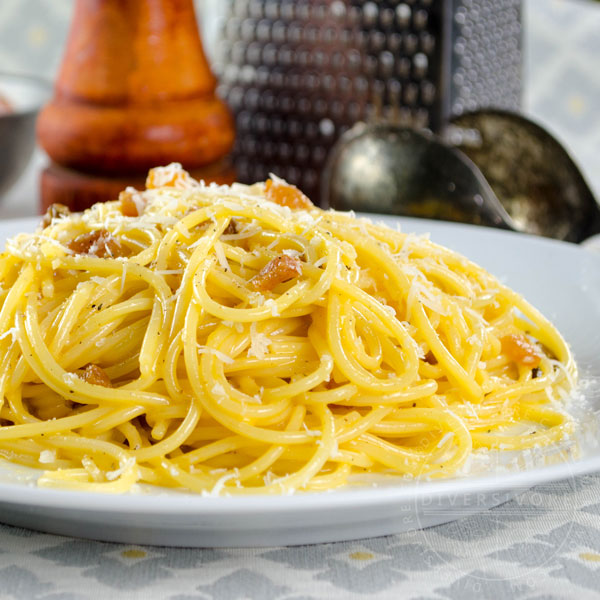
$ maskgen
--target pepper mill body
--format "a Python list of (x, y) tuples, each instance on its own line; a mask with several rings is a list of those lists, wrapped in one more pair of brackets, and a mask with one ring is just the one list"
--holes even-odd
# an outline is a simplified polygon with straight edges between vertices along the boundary
[(228, 158), (235, 136), (232, 118), (226, 106), (215, 94), (216, 82), (203, 51), (192, 0), (77, 0), (64, 58), (55, 86), (54, 97), (41, 113), (38, 123), (38, 140), (53, 161), (42, 174), (41, 183), (42, 210), (56, 201), (78, 211), (98, 201), (113, 199), (125, 185), (142, 185), (148, 168), (172, 162), (180, 162), (197, 177), (221, 183), (231, 182), (235, 177)]

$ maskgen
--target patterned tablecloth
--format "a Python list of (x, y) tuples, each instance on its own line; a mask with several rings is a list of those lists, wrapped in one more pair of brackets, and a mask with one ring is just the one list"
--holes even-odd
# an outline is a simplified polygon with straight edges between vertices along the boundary
[[(554, 598), (600, 598), (600, 474), (537, 487), (494, 509), (445, 525), (401, 535), (343, 543), (273, 549), (186, 549), (132, 546), (71, 539), (0, 525), (0, 599), (37, 600), (158, 599), (183, 600), (291, 600), (372, 598), (376, 599), (543, 600)], [(525, 19), (527, 35), (525, 108), (572, 148), (596, 191), (600, 193), (598, 157), (600, 150), (600, 7), (573, 1), (527, 0)], [(13, 48), (30, 44), (19, 53), (30, 61), (38, 60), (41, 73), (51, 65), (41, 64), (49, 54), (55, 64), (60, 54), (59, 47), (45, 48), (55, 37), (61, 42), (71, 5), (70, 0), (38, 0), (50, 18), (55, 15), (55, 24), (38, 22), (23, 28), (10, 25), (10, 19), (28, 18), (30, 5), (19, 0), (0, 0), (0, 66), (10, 68)], [(3, 200), (0, 217), (23, 216), (35, 212), (35, 174), (43, 159), (38, 156), (28, 176)], [(207, 7), (222, 0), (206, 0)]]
[(440, 526), (393, 536), (342, 543), (267, 549), (185, 549), (135, 546), (71, 539), (0, 525), (0, 597), (37, 600), (156, 599), (183, 600), (300, 600), (335, 599), (499, 600), (509, 598), (531, 600), (600, 598), (600, 474), (539, 486), (490, 511)]

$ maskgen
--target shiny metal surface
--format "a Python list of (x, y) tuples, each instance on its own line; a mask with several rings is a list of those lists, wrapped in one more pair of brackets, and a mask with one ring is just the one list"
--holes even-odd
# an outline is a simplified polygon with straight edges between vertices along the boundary
[(545, 129), (521, 115), (501, 110), (480, 110), (454, 118), (451, 128), (445, 133), (446, 139), (468, 156), (479, 168), (502, 204), (510, 215), (517, 230), (573, 242), (578, 242), (600, 231), (600, 210), (592, 192), (579, 169), (563, 146)]
[(456, 115), (479, 108), (493, 106), (517, 111), (520, 106), (522, 61), (521, 50), (521, 0), (453, 0), (451, 31), (449, 36), (450, 44), (450, 67), (449, 114)]
[(327, 206), (337, 209), (431, 218), (514, 229), (514, 224), (475, 165), (460, 152), (440, 141), (434, 136), (392, 124), (378, 123), (356, 126), (341, 138), (332, 151), (323, 175), (321, 195)]
[(375, 115), (409, 126), (439, 131), (451, 115), (485, 105), (518, 108), (520, 99), (520, 10), (521, 0), (229, 0), (229, 10), (217, 52), (214, 67), (221, 81), (220, 91), (236, 115), (237, 141), (233, 156), (239, 179), (248, 182), (265, 179), (271, 171), (301, 187), (313, 200), (318, 201), (319, 180), (325, 159), (336, 140), (357, 122), (370, 120)]

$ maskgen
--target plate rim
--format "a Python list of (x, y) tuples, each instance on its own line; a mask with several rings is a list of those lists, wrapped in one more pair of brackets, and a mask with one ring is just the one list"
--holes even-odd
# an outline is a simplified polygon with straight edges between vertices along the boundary
[(415, 502), (446, 497), (450, 494), (465, 496), (472, 494), (509, 490), (520, 488), (524, 490), (545, 483), (562, 481), (595, 472), (600, 470), (600, 455), (538, 468), (486, 476), (451, 478), (445, 480), (405, 482), (398, 485), (387, 485), (380, 487), (368, 486), (319, 492), (301, 492), (288, 495), (268, 495), (208, 496), (191, 492), (181, 492), (159, 488), (157, 493), (145, 493), (129, 492), (117, 494), (60, 489), (40, 488), (29, 483), (0, 483), (0, 504), (17, 503), (22, 506), (68, 509), (75, 508), (81, 512), (123, 513), (128, 512), (162, 515), (177, 513), (192, 514), (232, 515), (238, 513), (256, 514), (265, 512), (282, 514), (345, 508), (377, 507), (409, 501)]

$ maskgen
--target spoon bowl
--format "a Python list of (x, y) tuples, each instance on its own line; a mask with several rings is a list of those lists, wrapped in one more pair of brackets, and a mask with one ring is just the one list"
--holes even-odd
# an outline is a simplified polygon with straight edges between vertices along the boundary
[(515, 229), (515, 224), (475, 165), (462, 153), (442, 142), (431, 134), (387, 123), (360, 124), (345, 133), (333, 148), (326, 165), (322, 180), (322, 195), (325, 205), (336, 209), (430, 218), (492, 226), (507, 229)]
[(508, 111), (483, 109), (456, 117), (444, 135), (448, 142), (470, 158), (477, 166), (510, 216), (517, 230), (572, 242), (579, 242), (600, 231), (600, 210), (592, 192), (578, 167), (563, 146), (544, 128), (527, 118)]

